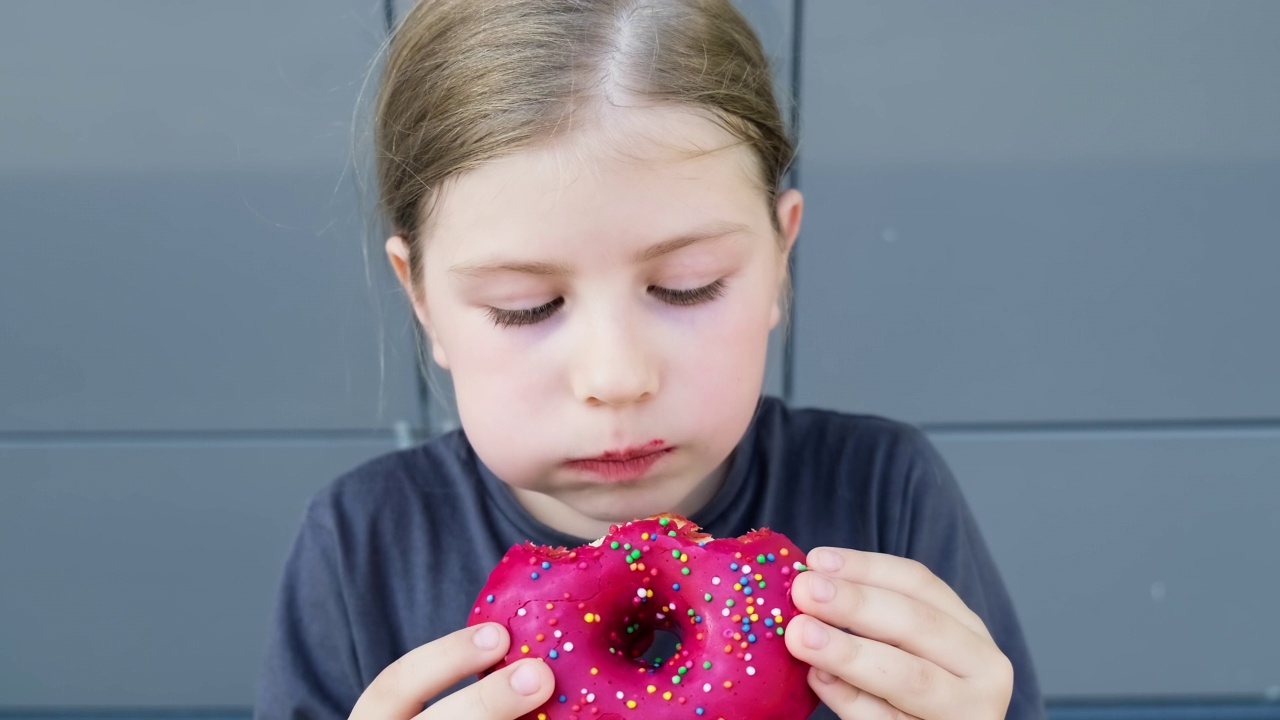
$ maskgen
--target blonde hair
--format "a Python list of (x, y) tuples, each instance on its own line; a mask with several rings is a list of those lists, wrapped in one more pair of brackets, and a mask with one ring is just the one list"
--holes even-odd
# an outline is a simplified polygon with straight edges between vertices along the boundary
[(688, 108), (703, 113), (754, 151), (775, 231), (779, 229), (773, 208), (794, 152), (774, 96), (769, 64), (757, 36), (730, 0), (420, 0), (393, 32), (375, 106), (374, 145), (381, 210), (392, 231), (407, 239), (414, 290), (422, 277), (423, 238), (435, 198), (446, 180), (494, 159), (549, 140), (568, 130), (567, 119), (623, 97), (660, 105)]

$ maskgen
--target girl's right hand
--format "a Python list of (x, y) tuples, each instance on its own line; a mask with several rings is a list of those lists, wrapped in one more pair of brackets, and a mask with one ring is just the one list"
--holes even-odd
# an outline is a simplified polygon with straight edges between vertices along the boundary
[(502, 659), (508, 650), (510, 639), (505, 628), (495, 623), (487, 623), (458, 631), (410, 651), (383, 670), (362, 694), (350, 716), (351, 720), (438, 720), (460, 718), (480, 720), (513, 720), (543, 704), (555, 689), (551, 669), (541, 659), (523, 659), (439, 700), (423, 711), (423, 705), (459, 680), (491, 667)]

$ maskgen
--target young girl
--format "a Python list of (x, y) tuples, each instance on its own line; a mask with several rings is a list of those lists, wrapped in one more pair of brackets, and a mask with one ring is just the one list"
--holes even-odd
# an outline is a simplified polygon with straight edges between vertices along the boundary
[(757, 39), (728, 0), (424, 0), (411, 11), (392, 39), (375, 118), (381, 201), (394, 230), (385, 250), (428, 339), (433, 360), (452, 374), (462, 429), (369, 462), (338, 479), (312, 501), (287, 565), (256, 706), (259, 717), (454, 718), (512, 720), (549, 699), (555, 679), (544, 661), (529, 659), (471, 683), (506, 653), (510, 639), (500, 625), (465, 628), (471, 603), (506, 548), (518, 542), (576, 546), (603, 535), (609, 525), (669, 510), (686, 515), (716, 536), (735, 536), (768, 525), (813, 552), (792, 593), (802, 613), (786, 628), (786, 649), (812, 667), (808, 681), (824, 703), (815, 718), (978, 720), (1043, 717), (1036, 679), (1009, 599), (955, 480), (928, 441), (911, 427), (881, 418), (790, 408), (761, 394), (768, 334), (779, 323), (788, 288), (787, 258), (801, 226), (802, 196), (779, 186), (793, 153), (773, 98), (769, 70)]

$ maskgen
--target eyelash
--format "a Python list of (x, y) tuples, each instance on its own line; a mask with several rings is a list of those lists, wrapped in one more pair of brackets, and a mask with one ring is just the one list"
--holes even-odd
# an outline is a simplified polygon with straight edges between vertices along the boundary
[[(539, 307), (519, 310), (508, 310), (489, 307), (487, 313), (492, 321), (499, 327), (513, 327), (531, 325), (541, 322), (555, 313), (565, 303), (564, 298), (559, 297)], [(718, 298), (722, 295), (725, 285), (723, 280), (719, 279), (703, 287), (686, 290), (672, 290), (651, 285), (648, 289), (666, 303), (675, 306), (691, 306), (709, 302)]]

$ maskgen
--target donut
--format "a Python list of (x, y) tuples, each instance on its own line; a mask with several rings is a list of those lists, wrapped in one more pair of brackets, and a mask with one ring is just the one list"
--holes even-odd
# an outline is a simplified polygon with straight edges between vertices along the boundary
[[(492, 572), (470, 613), (468, 626), (490, 621), (504, 624), (511, 636), (510, 651), (482, 676), (529, 656), (543, 658), (554, 672), (556, 688), (548, 702), (522, 717), (539, 720), (726, 719), (805, 720), (820, 702), (807, 683), (808, 665), (792, 657), (782, 640), (787, 623), (799, 612), (789, 598), (793, 578), (806, 569), (804, 553), (783, 535), (763, 528), (734, 539), (714, 539), (682, 516), (665, 514), (612, 526), (601, 540), (573, 549), (520, 544), (511, 547)], [(644, 658), (660, 630), (679, 639), (670, 658)]]

